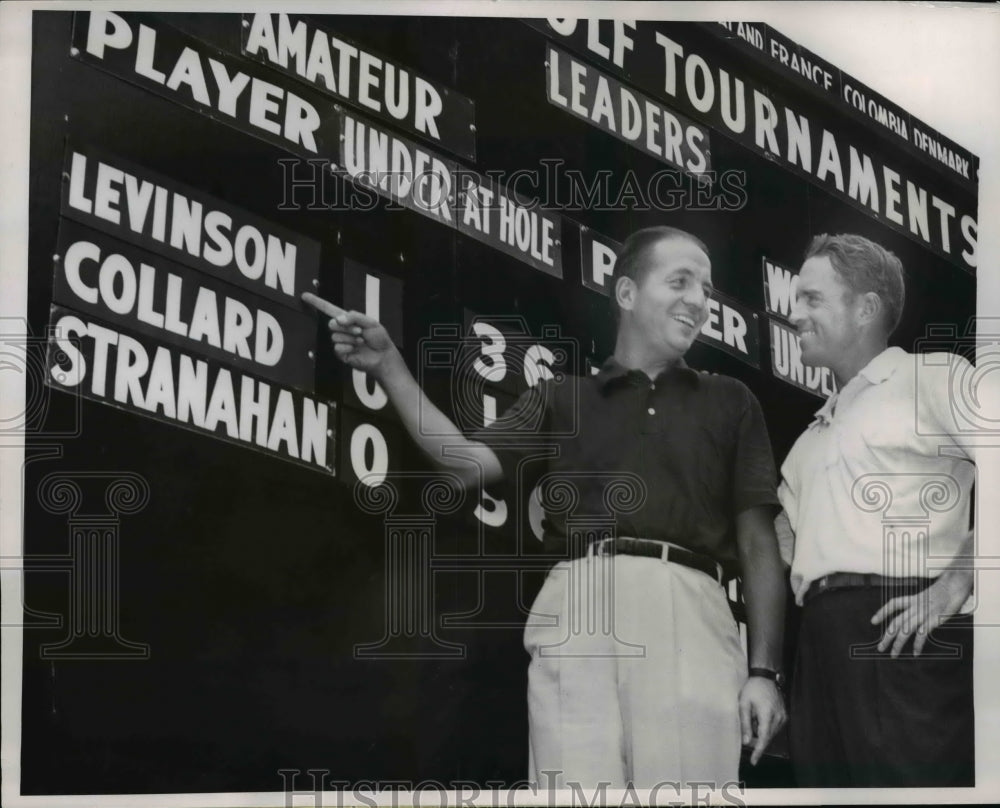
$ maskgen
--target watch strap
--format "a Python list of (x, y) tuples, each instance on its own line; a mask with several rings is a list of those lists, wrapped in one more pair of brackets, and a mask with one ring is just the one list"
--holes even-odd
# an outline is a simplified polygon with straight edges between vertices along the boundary
[(773, 681), (780, 687), (784, 684), (784, 676), (782, 672), (770, 668), (762, 667), (750, 667), (748, 672), (750, 676), (754, 676), (769, 679)]

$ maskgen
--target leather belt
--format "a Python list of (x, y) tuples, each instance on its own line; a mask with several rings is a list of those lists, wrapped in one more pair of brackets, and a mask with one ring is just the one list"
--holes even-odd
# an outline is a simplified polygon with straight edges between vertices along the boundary
[(604, 539), (590, 544), (587, 548), (587, 555), (627, 555), (656, 558), (664, 562), (675, 563), (704, 573), (721, 584), (723, 580), (723, 572), (721, 564), (707, 556), (666, 542), (626, 537)]
[(930, 584), (934, 579), (925, 577), (892, 577), (874, 574), (850, 573), (834, 572), (813, 581), (808, 588), (803, 598), (803, 604), (823, 592), (844, 589), (875, 588), (891, 589), (924, 587)]

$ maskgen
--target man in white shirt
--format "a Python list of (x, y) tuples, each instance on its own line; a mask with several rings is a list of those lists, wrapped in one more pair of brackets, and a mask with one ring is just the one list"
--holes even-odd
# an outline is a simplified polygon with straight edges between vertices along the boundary
[(949, 395), (951, 374), (967, 360), (948, 353), (913, 355), (887, 344), (901, 317), (904, 299), (903, 267), (896, 256), (862, 236), (821, 234), (812, 240), (801, 269), (791, 320), (799, 333), (804, 364), (831, 368), (838, 386), (784, 461), (779, 496), (794, 538), (791, 580), (796, 599), (803, 608), (792, 695), (790, 724), (792, 761), (800, 786), (972, 786), (974, 779), (974, 731), (972, 689), (972, 630), (969, 616), (957, 614), (972, 592), (970, 509), (974, 469), (971, 448), (961, 446)]

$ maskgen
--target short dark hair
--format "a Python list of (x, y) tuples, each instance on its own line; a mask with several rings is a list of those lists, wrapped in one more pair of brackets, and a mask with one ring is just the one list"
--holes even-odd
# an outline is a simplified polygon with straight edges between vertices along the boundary
[(905, 281), (902, 263), (895, 254), (867, 238), (854, 234), (829, 235), (824, 233), (814, 237), (806, 251), (804, 260), (818, 256), (826, 256), (838, 275), (854, 294), (876, 293), (882, 302), (885, 314), (884, 321), (888, 335), (892, 334), (900, 322), (905, 300)]
[(610, 288), (611, 309), (616, 325), (620, 319), (620, 309), (617, 302), (615, 290), (620, 277), (629, 277), (638, 285), (648, 270), (641, 260), (647, 249), (662, 241), (670, 239), (684, 239), (694, 244), (710, 258), (708, 247), (701, 239), (683, 230), (668, 226), (653, 226), (636, 231), (626, 239), (617, 254), (615, 266), (611, 277)]

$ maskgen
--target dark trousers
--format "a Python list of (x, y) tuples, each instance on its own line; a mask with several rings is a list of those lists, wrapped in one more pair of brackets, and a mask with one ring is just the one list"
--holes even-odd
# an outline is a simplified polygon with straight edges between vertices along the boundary
[(973, 786), (974, 782), (973, 643), (971, 615), (952, 618), (931, 634), (920, 657), (912, 657), (912, 640), (896, 660), (876, 648), (884, 626), (873, 626), (869, 620), (889, 597), (909, 592), (887, 592), (879, 587), (827, 591), (807, 601), (802, 616), (791, 700), (790, 724), (791, 756), (797, 782), (799, 786)]

